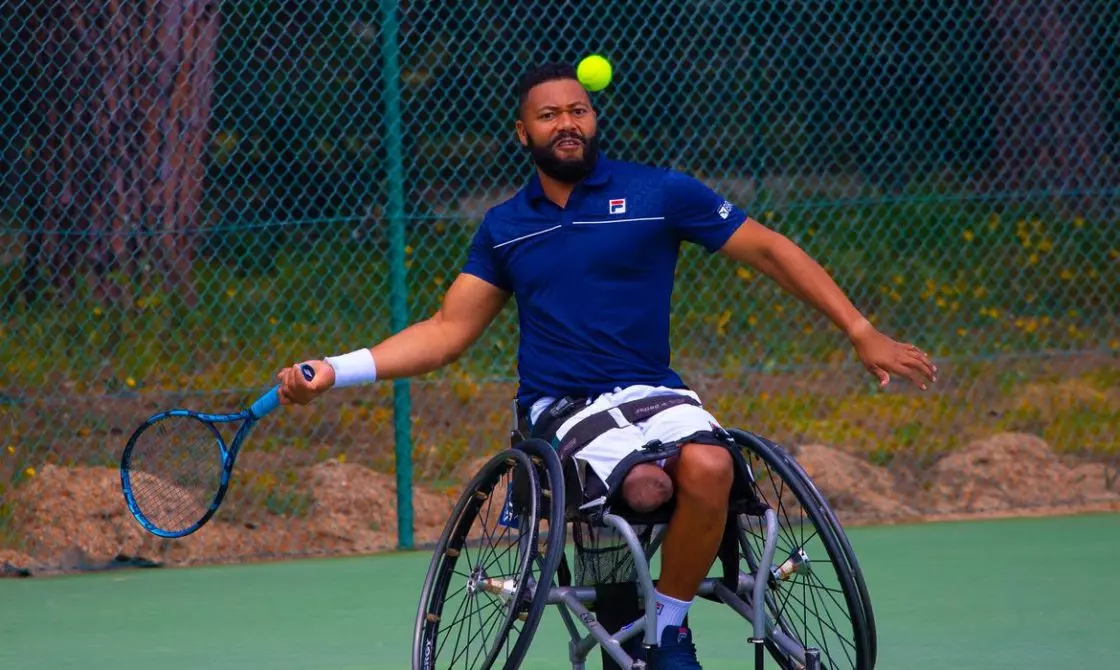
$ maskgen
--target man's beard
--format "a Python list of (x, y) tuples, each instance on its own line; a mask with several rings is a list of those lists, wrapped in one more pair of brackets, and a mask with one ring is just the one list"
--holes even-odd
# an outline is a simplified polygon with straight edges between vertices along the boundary
[[(597, 133), (589, 137), (585, 137), (574, 133), (562, 133), (553, 138), (551, 143), (542, 146), (534, 144), (533, 140), (527, 137), (528, 144), (527, 149), (535, 164), (540, 168), (543, 173), (560, 182), (572, 184), (586, 178), (593, 170), (597, 161), (599, 150), (599, 143)], [(574, 139), (581, 142), (583, 146), (582, 158), (573, 159), (561, 159), (554, 153), (553, 148), (555, 144), (565, 139)]]

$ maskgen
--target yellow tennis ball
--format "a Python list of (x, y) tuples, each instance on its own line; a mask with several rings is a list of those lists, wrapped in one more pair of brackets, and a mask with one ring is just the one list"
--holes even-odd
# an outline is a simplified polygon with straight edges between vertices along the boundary
[(606, 58), (597, 54), (592, 54), (582, 59), (577, 66), (577, 76), (580, 82), (590, 91), (599, 91), (605, 88), (610, 84), (612, 76), (612, 66)]

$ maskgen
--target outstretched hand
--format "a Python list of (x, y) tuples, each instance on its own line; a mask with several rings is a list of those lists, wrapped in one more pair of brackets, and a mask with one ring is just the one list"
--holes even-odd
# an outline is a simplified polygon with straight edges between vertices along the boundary
[(860, 359), (868, 370), (880, 380), (880, 389), (890, 383), (892, 374), (904, 377), (923, 390), (927, 390), (927, 382), (931, 383), (936, 381), (937, 368), (926, 353), (916, 346), (911, 344), (898, 342), (878, 331), (869, 322), (865, 321), (850, 334), (850, 338)]

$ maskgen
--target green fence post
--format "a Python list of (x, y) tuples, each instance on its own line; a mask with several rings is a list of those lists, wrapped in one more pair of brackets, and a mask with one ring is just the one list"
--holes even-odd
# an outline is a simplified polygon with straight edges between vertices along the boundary
[[(396, 0), (381, 0), (382, 19), (381, 42), (383, 96), (385, 108), (385, 136), (387, 159), (388, 213), (390, 226), (390, 291), (391, 327), (394, 334), (408, 326), (408, 313), (405, 256), (405, 219), (403, 189), (403, 170), (399, 81), (400, 77), (397, 36), (398, 26)], [(414, 546), (413, 529), (412, 462), (410, 391), (408, 379), (396, 379), (394, 383), (394, 421), (398, 522), (398, 547), (411, 550)]]

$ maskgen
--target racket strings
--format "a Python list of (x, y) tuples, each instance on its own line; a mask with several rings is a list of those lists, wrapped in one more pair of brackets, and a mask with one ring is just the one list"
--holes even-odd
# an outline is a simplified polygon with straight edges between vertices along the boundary
[(172, 417), (153, 424), (139, 437), (134, 447), (131, 465), (131, 484), (134, 498), (143, 515), (152, 523), (166, 531), (178, 531), (192, 526), (207, 512), (220, 486), (223, 467), (220, 448), (215, 435), (208, 425), (191, 418)]

